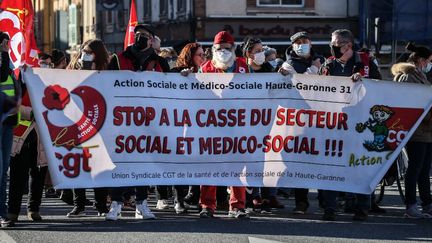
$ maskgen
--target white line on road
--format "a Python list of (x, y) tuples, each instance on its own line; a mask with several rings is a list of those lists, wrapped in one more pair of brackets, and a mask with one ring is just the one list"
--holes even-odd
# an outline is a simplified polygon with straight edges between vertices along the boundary
[(16, 241), (9, 236), (4, 230), (0, 230), (0, 243), (16, 243)]
[(280, 243), (280, 241), (276, 241), (270, 240), (259, 238), (252, 237), (248, 237), (249, 241), (249, 243)]

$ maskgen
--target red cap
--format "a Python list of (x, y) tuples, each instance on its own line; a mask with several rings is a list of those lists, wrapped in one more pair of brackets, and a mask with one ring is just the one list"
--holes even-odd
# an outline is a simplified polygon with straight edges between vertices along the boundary
[(218, 33), (217, 33), (214, 39), (214, 44), (229, 43), (233, 45), (234, 45), (234, 39), (232, 35), (228, 32), (226, 31), (222, 31)]

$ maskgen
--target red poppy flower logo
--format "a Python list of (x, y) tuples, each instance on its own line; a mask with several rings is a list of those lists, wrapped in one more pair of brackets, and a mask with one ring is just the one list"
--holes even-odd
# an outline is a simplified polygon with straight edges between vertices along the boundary
[[(53, 85), (46, 88), (44, 92), (45, 95), (42, 100), (43, 105), (48, 109), (47, 111), (43, 112), (43, 116), (46, 123), (54, 146), (62, 146), (70, 150), (75, 147), (77, 147), (94, 136), (101, 129), (106, 117), (106, 104), (102, 95), (94, 88), (87, 86), (80, 86), (74, 89), (69, 93), (67, 89), (58, 85)], [(56, 109), (57, 110), (62, 110), (70, 103), (70, 94), (73, 94), (81, 98), (83, 105), (82, 116), (75, 124), (68, 126), (61, 126), (51, 123), (48, 118), (48, 110)]]
[(44, 92), (44, 96), (42, 100), (43, 103), (46, 108), (50, 110), (56, 109), (57, 110), (63, 110), (68, 103), (70, 102), (70, 95), (67, 89), (64, 88), (59, 85), (51, 85), (46, 88)]

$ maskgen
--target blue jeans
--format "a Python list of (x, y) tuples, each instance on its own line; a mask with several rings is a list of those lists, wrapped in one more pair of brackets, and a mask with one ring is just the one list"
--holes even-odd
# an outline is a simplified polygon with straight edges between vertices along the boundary
[(10, 160), (10, 156), (13, 140), (13, 125), (5, 125), (3, 124), (0, 128), (0, 185), (0, 217), (6, 217), (7, 215), (6, 195), (7, 177), (7, 173), (9, 166)]
[(416, 187), (418, 184), (419, 194), (420, 198), (422, 202), (422, 206), (428, 205), (432, 203), (429, 172), (431, 167), (432, 155), (432, 143), (414, 142), (407, 142), (407, 150), (409, 159), (408, 163), (408, 167), (406, 172), (405, 183), (405, 193), (406, 203), (407, 207), (417, 203), (416, 198)]

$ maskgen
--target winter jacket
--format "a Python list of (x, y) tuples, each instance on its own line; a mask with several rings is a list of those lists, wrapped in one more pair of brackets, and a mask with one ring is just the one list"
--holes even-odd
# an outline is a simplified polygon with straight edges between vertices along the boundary
[[(417, 84), (432, 85), (431, 81), (428, 81), (425, 74), (414, 65), (410, 63), (399, 63), (392, 66), (391, 70), (394, 77), (394, 81), (400, 82), (417, 83)], [(409, 141), (419, 142), (432, 143), (432, 111), (429, 111)]]

